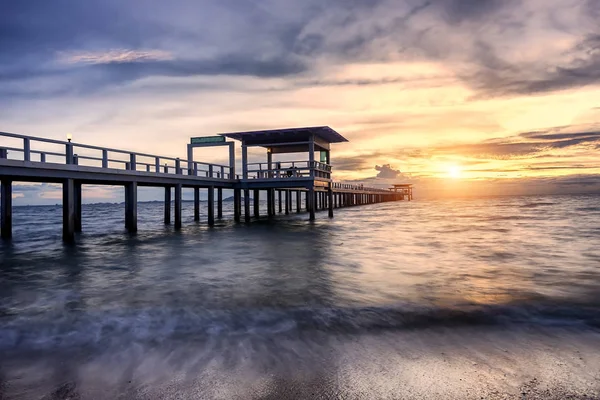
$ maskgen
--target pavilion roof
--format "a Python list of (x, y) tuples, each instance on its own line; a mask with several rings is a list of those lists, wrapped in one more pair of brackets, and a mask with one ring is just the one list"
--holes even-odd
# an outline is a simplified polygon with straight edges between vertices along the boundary
[(328, 126), (320, 126), (316, 127), (306, 127), (266, 130), (224, 133), (218, 135), (246, 142), (248, 144), (260, 145), (262, 143), (282, 143), (280, 144), (308, 141), (311, 135), (315, 134), (315, 137), (326, 143), (335, 143), (348, 142), (348, 140)]

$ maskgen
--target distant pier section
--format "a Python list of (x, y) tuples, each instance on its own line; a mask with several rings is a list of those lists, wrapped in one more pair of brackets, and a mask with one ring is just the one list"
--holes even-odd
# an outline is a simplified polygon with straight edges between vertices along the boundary
[[(74, 242), (77, 233), (82, 231), (82, 185), (115, 185), (124, 187), (125, 201), (125, 228), (132, 233), (137, 232), (137, 197), (138, 185), (164, 188), (164, 224), (173, 224), (176, 230), (182, 228), (182, 190), (191, 189), (194, 194), (194, 221), (200, 221), (200, 191), (207, 191), (207, 224), (213, 226), (216, 219), (223, 219), (223, 189), (233, 190), (235, 222), (240, 222), (242, 218), (247, 222), (260, 217), (260, 199), (266, 195), (268, 218), (278, 213), (307, 212), (310, 220), (314, 220), (316, 211), (326, 210), (332, 219), (335, 208), (402, 200), (412, 200), (412, 185), (398, 184), (387, 190), (333, 181), (331, 162), (331, 144), (347, 142), (344, 137), (328, 126), (226, 133), (213, 136), (193, 137), (187, 147), (187, 157), (183, 159), (129, 151), (64, 141), (0, 132), (1, 235), (4, 240), (12, 238), (12, 182), (42, 182), (62, 184), (63, 238), (65, 242)], [(194, 149), (199, 147), (223, 147), (228, 150), (229, 162), (223, 165), (198, 161), (194, 157)], [(267, 153), (264, 162), (249, 162), (248, 148), (262, 148)], [(241, 171), (236, 171), (235, 142), (241, 142)], [(299, 159), (291, 159), (289, 154), (300, 154)], [(174, 214), (172, 219), (171, 210), (174, 202)]]

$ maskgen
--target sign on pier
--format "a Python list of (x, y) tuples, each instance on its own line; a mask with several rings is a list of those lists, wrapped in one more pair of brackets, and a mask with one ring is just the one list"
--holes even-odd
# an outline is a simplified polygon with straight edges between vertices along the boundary
[(217, 143), (222, 143), (226, 141), (225, 137), (221, 136), (207, 136), (203, 137), (192, 137), (191, 140), (191, 144), (198, 144)]

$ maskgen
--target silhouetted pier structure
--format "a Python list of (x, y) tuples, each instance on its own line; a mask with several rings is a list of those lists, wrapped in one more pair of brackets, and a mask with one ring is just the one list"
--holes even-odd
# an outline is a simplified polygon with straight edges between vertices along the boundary
[[(348, 141), (330, 127), (309, 127), (288, 129), (227, 133), (211, 136), (193, 138), (188, 146), (187, 158), (183, 159), (50, 139), (0, 132), (1, 235), (4, 240), (12, 238), (12, 182), (42, 182), (62, 184), (63, 226), (63, 239), (68, 242), (74, 241), (76, 233), (82, 231), (82, 184), (124, 186), (125, 202), (125, 228), (132, 233), (137, 232), (137, 186), (162, 187), (165, 191), (164, 224), (171, 224), (171, 206), (174, 202), (174, 229), (182, 228), (182, 189), (191, 187), (194, 192), (194, 221), (200, 221), (200, 190), (207, 190), (207, 223), (211, 226), (215, 224), (215, 201), (217, 208), (216, 218), (223, 218), (223, 189), (233, 190), (235, 221), (240, 222), (243, 213), (245, 221), (260, 217), (260, 205), (261, 192), (266, 192), (267, 214), (270, 218), (278, 213), (308, 212), (310, 220), (314, 220), (316, 211), (327, 210), (331, 218), (335, 208), (405, 199), (405, 192), (367, 187), (333, 181), (330, 160), (330, 145)], [(229, 150), (229, 163), (224, 165), (195, 161), (193, 154), (194, 147), (227, 146)], [(248, 150), (251, 146), (266, 149), (266, 162), (249, 163)], [(235, 144), (226, 137), (240, 141), (242, 146), (241, 175), (236, 173)], [(307, 159), (294, 160), (274, 160), (274, 156), (286, 155), (292, 153), (303, 153)]]
[(394, 191), (394, 192), (399, 194), (401, 198), (399, 199), (401, 200), (405, 200), (412, 201), (413, 197), (413, 185), (411, 184), (394, 184), (390, 189), (390, 191)]

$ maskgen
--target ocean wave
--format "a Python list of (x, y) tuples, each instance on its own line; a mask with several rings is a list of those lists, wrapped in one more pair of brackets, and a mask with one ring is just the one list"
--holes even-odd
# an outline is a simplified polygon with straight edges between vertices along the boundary
[(517, 206), (520, 208), (536, 208), (542, 206), (549, 206), (554, 205), (557, 203), (549, 202), (530, 202), (532, 203), (528, 203)]
[(73, 313), (41, 319), (22, 316), (0, 318), (0, 350), (21, 349), (32, 350), (77, 347), (118, 345), (123, 343), (140, 342), (158, 343), (181, 340), (190, 341), (216, 337), (243, 335), (295, 335), (313, 332), (332, 334), (357, 334), (410, 329), (449, 328), (476, 326), (495, 326), (509, 327), (519, 325), (600, 328), (600, 308), (595, 306), (551, 305), (490, 305), (459, 308), (429, 308), (414, 309), (398, 307), (314, 308), (243, 310), (231, 311), (226, 310), (150, 309), (135, 312), (111, 311), (92, 313)]

